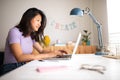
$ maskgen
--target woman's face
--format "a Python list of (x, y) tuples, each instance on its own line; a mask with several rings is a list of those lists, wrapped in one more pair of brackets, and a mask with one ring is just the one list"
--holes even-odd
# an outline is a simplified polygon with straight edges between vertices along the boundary
[(42, 18), (41, 15), (37, 14), (39, 15), (37, 15), (31, 20), (31, 24), (33, 31), (38, 31), (38, 30), (41, 25)]

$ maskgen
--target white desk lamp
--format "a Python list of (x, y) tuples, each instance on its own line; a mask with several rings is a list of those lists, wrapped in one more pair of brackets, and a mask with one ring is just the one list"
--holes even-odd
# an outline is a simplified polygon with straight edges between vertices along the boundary
[(101, 30), (102, 26), (93, 15), (89, 8), (88, 7), (84, 10), (79, 9), (81, 8), (73, 8), (70, 13), (70, 15), (74, 15), (83, 16), (85, 14), (89, 15), (90, 17), (96, 25), (98, 32), (98, 38), (99, 44), (98, 49), (100, 49), (100, 51), (95, 54), (104, 54), (102, 53), (103, 51), (103, 47), (102, 34), (102, 28)]

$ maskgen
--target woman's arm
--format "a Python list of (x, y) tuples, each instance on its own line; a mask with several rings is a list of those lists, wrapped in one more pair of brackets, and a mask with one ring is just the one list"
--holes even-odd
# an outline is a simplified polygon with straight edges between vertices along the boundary
[[(24, 54), (22, 51), (21, 47), (19, 43), (12, 43), (14, 44), (10, 44), (10, 47), (13, 53), (13, 54), (18, 62), (27, 62), (33, 60), (42, 60), (47, 58), (54, 57), (58, 55), (62, 55), (63, 54), (59, 51), (45, 52), (43, 53), (45, 54), (38, 54), (36, 55), (32, 53), (28, 54)], [(35, 47), (41, 52), (43, 51), (41, 50), (43, 50), (41, 46), (36, 43), (34, 46)], [(36, 47), (36, 45), (37, 45), (37, 46)]]
[(25, 62), (30, 61), (35, 59), (35, 56), (32, 54), (24, 54), (22, 51), (21, 47), (19, 43), (12, 43), (14, 44), (10, 44), (10, 48), (13, 54), (18, 62)]
[(39, 53), (44, 51), (43, 50), (43, 49), (41, 45), (37, 42), (36, 41), (33, 45), (33, 49), (34, 47)]
[[(37, 42), (35, 42), (33, 46), (39, 53), (39, 56), (40, 54), (42, 59), (58, 56), (60, 56), (64, 54), (63, 50), (53, 50), (55, 51), (48, 50), (44, 50), (41, 45)], [(33, 52), (33, 54), (34, 54), (34, 53)]]
[(33, 46), (39, 53), (48, 53), (52, 51), (49, 50), (44, 50), (41, 45), (37, 42), (35, 42)]

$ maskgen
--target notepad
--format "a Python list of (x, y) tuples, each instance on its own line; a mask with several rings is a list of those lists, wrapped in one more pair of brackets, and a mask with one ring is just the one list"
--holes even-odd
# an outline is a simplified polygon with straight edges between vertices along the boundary
[(120, 56), (118, 55), (119, 56), (115, 55), (104, 55), (103, 57), (115, 59), (120, 59)]
[(54, 71), (64, 69), (68, 68), (66, 67), (68, 66), (64, 66), (60, 65), (62, 66), (41, 66), (36, 69), (37, 72), (45, 72)]

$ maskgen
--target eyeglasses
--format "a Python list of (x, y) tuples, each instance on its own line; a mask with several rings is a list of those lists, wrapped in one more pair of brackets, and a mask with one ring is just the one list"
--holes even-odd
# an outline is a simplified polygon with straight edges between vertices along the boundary
[(96, 71), (102, 74), (104, 74), (105, 69), (106, 70), (105, 66), (99, 65), (94, 65), (86, 64), (82, 64), (80, 69), (84, 69), (94, 71)]

